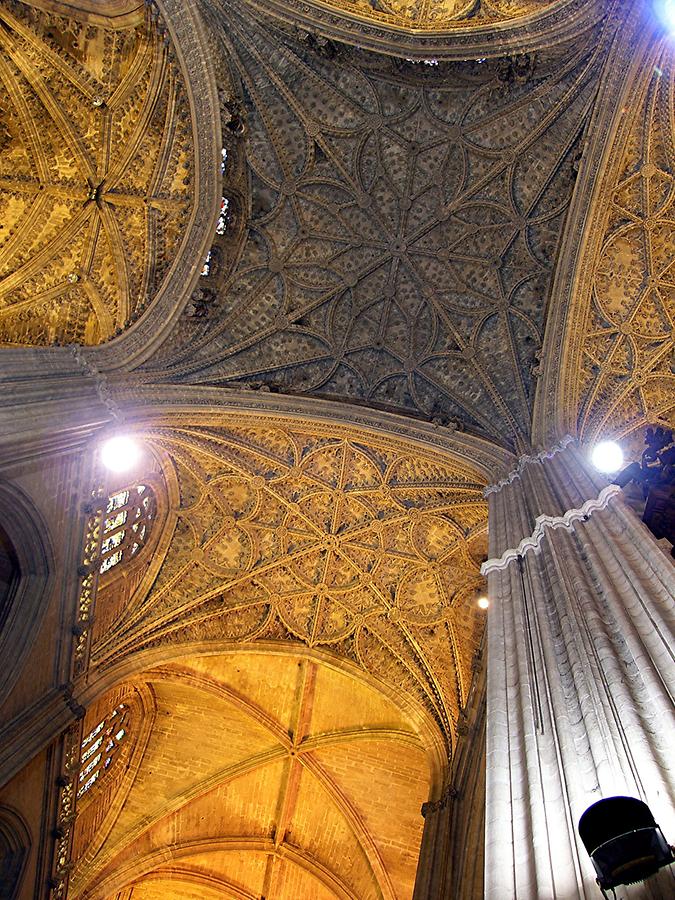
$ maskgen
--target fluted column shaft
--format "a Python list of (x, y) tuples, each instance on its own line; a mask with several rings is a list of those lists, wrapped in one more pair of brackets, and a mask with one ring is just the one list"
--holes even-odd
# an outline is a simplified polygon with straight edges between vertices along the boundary
[[(599, 896), (592, 865), (578, 837), (577, 822), (586, 808), (603, 797), (626, 793), (647, 802), (670, 842), (675, 842), (673, 738), (675, 734), (673, 641), (675, 573), (671, 560), (631, 510), (624, 506), (620, 490), (592, 473), (580, 449), (570, 442), (554, 453), (524, 462), (514, 476), (489, 491), (491, 559), (484, 566), (489, 586), (486, 850), (486, 896), (492, 900), (556, 898), (560, 900)], [(675, 891), (675, 880), (668, 870), (644, 885), (623, 889), (626, 897), (671, 897)]]

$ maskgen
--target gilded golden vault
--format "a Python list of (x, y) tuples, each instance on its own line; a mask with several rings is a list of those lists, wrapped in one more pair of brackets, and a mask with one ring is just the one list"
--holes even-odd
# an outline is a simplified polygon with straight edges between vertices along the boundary
[(115, 28), (32, 8), (9, 0), (0, 6), (0, 249), (0, 340), (8, 344), (98, 344), (130, 324), (151, 302), (182, 239), (193, 200), (192, 131), (184, 85), (160, 33), (148, 16), (138, 15), (135, 24)]

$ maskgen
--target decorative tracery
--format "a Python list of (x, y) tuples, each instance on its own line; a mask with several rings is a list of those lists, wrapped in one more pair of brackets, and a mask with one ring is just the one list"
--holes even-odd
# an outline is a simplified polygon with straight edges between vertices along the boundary
[[(330, 434), (299, 426), (267, 424), (170, 437), (164, 432), (158, 442), (175, 467), (180, 493), (180, 511), (169, 549), (146, 597), (136, 594), (133, 605), (101, 624), (91, 653), (98, 666), (127, 646), (134, 651), (185, 640), (292, 641), (344, 655), (367, 672), (421, 699), (449, 737), (468, 693), (473, 658), (480, 642), (483, 620), (473, 601), (482, 584), (477, 566), (485, 551), (485, 506), (481, 484), (468, 467), (426, 455), (410, 445), (376, 441), (331, 424)], [(122, 506), (107, 515), (113, 519)]]
[(136, 555), (147, 540), (151, 523), (156, 514), (156, 501), (153, 490), (146, 485), (140, 484), (118, 492), (109, 497), (105, 512), (103, 524), (99, 571), (103, 575), (121, 562)]
[(231, 186), (245, 180), (252, 194), (242, 253), (209, 260), (205, 276), (174, 337), (163, 349), (171, 376), (206, 383), (251, 383), (273, 391), (308, 394), (367, 404), (467, 428), (515, 445), (529, 433), (537, 365), (556, 250), (576, 175), (575, 160), (606, 42), (591, 30), (573, 43), (531, 56), (435, 65), (363, 56), (344, 47), (336, 52), (282, 30), (238, 3), (220, 4), (229, 26), (222, 46), (240, 77), (246, 115), (245, 170), (238, 152), (228, 162), (227, 195), (235, 212), (226, 234), (231, 238), (240, 208)]

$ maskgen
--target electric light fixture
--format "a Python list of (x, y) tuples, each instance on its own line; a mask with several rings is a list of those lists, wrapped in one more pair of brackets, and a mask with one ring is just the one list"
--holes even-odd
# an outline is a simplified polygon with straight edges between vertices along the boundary
[(482, 610), (487, 610), (489, 606), (489, 600), (486, 596), (481, 596), (477, 601), (478, 607)]
[(128, 471), (134, 467), (140, 459), (141, 451), (138, 443), (128, 436), (122, 435), (117, 435), (107, 440), (103, 445), (101, 449), (101, 459), (105, 467), (114, 472), (123, 472)]
[(654, 0), (654, 9), (659, 19), (668, 31), (675, 35), (675, 0)]
[(591, 459), (593, 464), (597, 470), (606, 474), (611, 474), (616, 472), (623, 466), (624, 456), (621, 448), (615, 441), (607, 440), (599, 443), (595, 446), (592, 452)]

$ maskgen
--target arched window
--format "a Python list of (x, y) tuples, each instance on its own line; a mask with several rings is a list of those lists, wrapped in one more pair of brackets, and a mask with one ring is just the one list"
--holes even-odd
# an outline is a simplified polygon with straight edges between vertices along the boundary
[(104, 574), (123, 560), (135, 556), (147, 540), (152, 522), (156, 515), (156, 501), (154, 493), (151, 488), (145, 485), (136, 485), (110, 496), (105, 510), (100, 557), (100, 573)]
[(221, 207), (216, 229), (216, 234), (221, 235), (225, 234), (229, 217), (229, 210), (230, 202), (228, 198), (223, 196), (221, 199)]
[(84, 739), (81, 746), (78, 798), (90, 790), (108, 768), (112, 765), (120, 745), (124, 740), (127, 734), (129, 711), (125, 704), (121, 703), (95, 726)]

